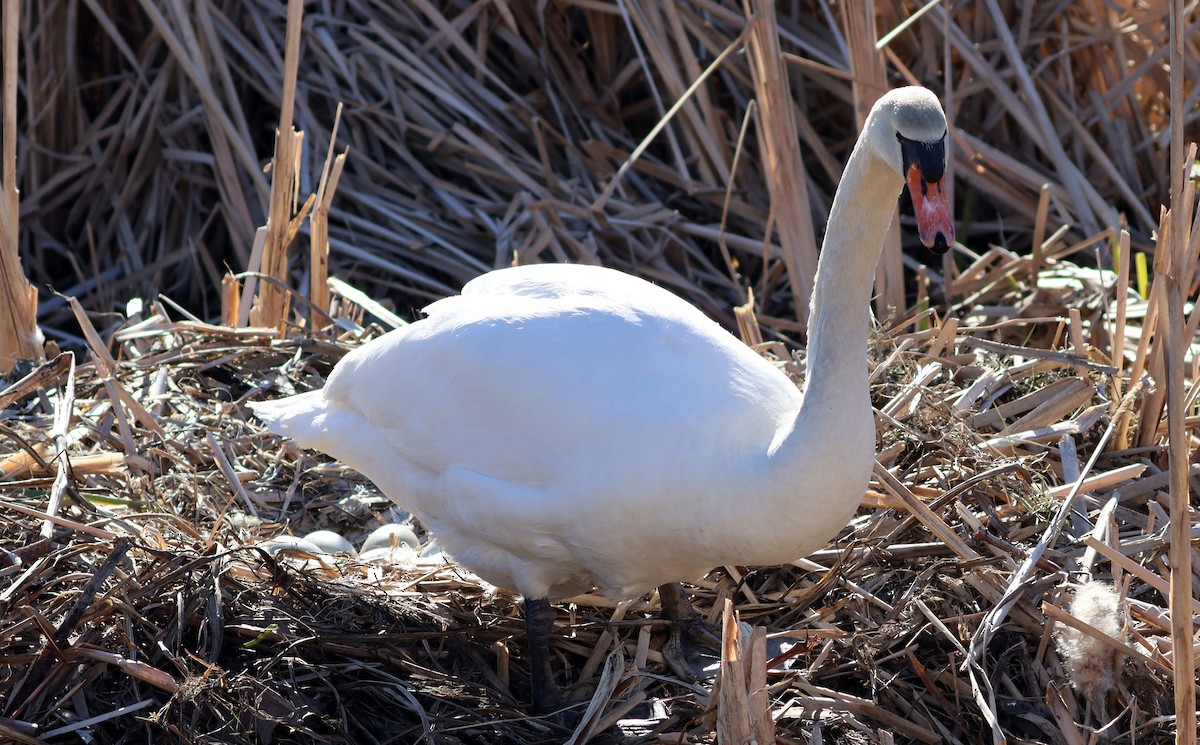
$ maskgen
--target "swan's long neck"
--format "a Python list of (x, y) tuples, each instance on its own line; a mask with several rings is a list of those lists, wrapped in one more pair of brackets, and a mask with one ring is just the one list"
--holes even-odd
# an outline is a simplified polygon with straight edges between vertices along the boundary
[(815, 280), (809, 324), (808, 372), (800, 408), (787, 432), (778, 432), (760, 475), (763, 480), (751, 537), (746, 555), (756, 563), (772, 563), (808, 553), (841, 528), (857, 508), (867, 486), (874, 455), (874, 427), (867, 382), (867, 346), (869, 326), (869, 302), (876, 266), (903, 182), (896, 170), (876, 155), (869, 142), (869, 129), (853, 152), (835, 197)]
[(784, 463), (796, 456), (788, 448), (812, 448), (812, 440), (799, 433), (816, 433), (841, 446), (860, 447), (860, 442), (873, 443), (873, 422), (870, 409), (867, 376), (867, 342), (869, 326), (869, 302), (879, 256), (903, 183), (899, 173), (875, 154), (868, 141), (871, 134), (870, 123), (848, 163), (835, 197), (817, 270), (810, 312), (807, 377), (802, 405), (790, 435), (779, 450)]
[(881, 250), (903, 183), (898, 173), (865, 147), (859, 146), (853, 153), (835, 197), (817, 270), (810, 312), (806, 401), (841, 399), (848, 393), (855, 400), (866, 398), (866, 346), (869, 323), (869, 303)]

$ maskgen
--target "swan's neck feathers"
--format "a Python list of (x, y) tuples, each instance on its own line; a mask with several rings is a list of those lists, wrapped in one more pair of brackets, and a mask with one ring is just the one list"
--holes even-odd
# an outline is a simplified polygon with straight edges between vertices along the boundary
[(884, 238), (893, 216), (902, 181), (893, 169), (861, 146), (855, 150), (835, 197), (814, 284), (810, 314), (806, 400), (842, 398), (847, 394), (854, 400), (866, 400), (866, 344), (869, 325), (869, 303)]
[(789, 432), (775, 444), (771, 458), (778, 469), (792, 471), (791, 477), (779, 481), (806, 484), (825, 483), (831, 533), (836, 531), (857, 506), (872, 463), (874, 451), (874, 428), (867, 381), (867, 345), (869, 326), (869, 303), (877, 264), (903, 182), (896, 170), (876, 154), (871, 141), (876, 129), (868, 122), (867, 131), (853, 152), (834, 199), (818, 267), (810, 314), (807, 376), (801, 405)]

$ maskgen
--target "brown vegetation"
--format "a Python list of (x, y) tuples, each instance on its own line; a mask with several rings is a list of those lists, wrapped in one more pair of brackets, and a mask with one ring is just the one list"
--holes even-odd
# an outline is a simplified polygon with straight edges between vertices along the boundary
[[(771, 65), (748, 51), (747, 12), (736, 2), (391, 3), (356, 0), (307, 8), (294, 87), (286, 83), (284, 6), (258, 2), (185, 3), (25, 0), (19, 118), (20, 240), (31, 279), (80, 298), (42, 300), (42, 329), (82, 355), (55, 357), (0, 393), (0, 739), (54, 742), (86, 727), (98, 741), (562, 742), (569, 734), (523, 716), (525, 659), (516, 599), (447, 564), (377, 567), (342, 558), (303, 568), (252, 548), (270, 535), (330, 526), (355, 535), (369, 528), (387, 503), (355, 474), (279, 442), (246, 415), (245, 400), (318, 385), (338, 357), (395, 317), (452, 291), (481, 271), (519, 261), (602, 261), (664, 283), (716, 317), (773, 340), (765, 349), (800, 377), (797, 267), (807, 266), (856, 125), (855, 108), (883, 84), (923, 83), (941, 93), (952, 123), (960, 249), (942, 265), (920, 266), (921, 253), (890, 254), (872, 357), (880, 462), (859, 518), (826, 550), (788, 567), (722, 567), (693, 585), (699, 609), (734, 630), (725, 601), (756, 631), (744, 647), (726, 643), (728, 679), (716, 692), (661, 675), (653, 596), (621, 607), (589, 594), (561, 606), (556, 666), (577, 701), (593, 704), (577, 737), (701, 743), (717, 732), (774, 735), (784, 742), (1088, 742), (1094, 730), (1115, 741), (1170, 742), (1174, 657), (1167, 575), (1188, 547), (1170, 537), (1168, 426), (1185, 451), (1195, 440), (1193, 346), (1200, 314), (1181, 310), (1174, 295), (1196, 296), (1195, 182), (1176, 177), (1174, 228), (1158, 213), (1172, 198), (1171, 130), (1196, 135), (1198, 86), (1171, 101), (1165, 4), (980, 0), (950, 5), (879, 4), (874, 27), (846, 23), (869, 3), (781, 5), (775, 21), (795, 108), (754, 103)], [(309, 207), (328, 254), (337, 331), (318, 335), (235, 323), (248, 302), (224, 272), (245, 270), (268, 212), (289, 217), (257, 240), (286, 244)], [(811, 226), (771, 212), (781, 194), (765, 165), (789, 113), (799, 134), (802, 175), (782, 190), (811, 200)], [(1073, 586), (1093, 578), (1113, 584), (1127, 622), (1117, 636), (1071, 614)], [(1105, 689), (1072, 690), (1074, 664), (1055, 647), (1057, 625), (1077, 649), (1086, 637), (1117, 661)], [(289, 88), (295, 95), (294, 167), (265, 171)], [(1139, 294), (1135, 255), (1154, 252), (1156, 230), (1181, 247)], [(1180, 75), (1200, 80), (1193, 32)], [(293, 322), (322, 316), (288, 295)], [(326, 143), (350, 156), (329, 169)], [(292, 287), (299, 281), (310, 262), (292, 260)], [(899, 265), (909, 268), (906, 293), (894, 281)]]

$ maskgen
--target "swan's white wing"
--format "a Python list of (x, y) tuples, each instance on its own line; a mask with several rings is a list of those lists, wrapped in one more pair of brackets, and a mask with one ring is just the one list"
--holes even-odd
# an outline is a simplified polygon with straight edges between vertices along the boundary
[[(513, 270), (493, 273), (469, 285), (465, 294), (431, 304), (428, 318), (357, 349), (339, 364), (324, 392), (328, 401), (357, 410), (396, 448), (434, 472), (461, 464), (496, 478), (525, 485), (562, 487), (578, 482), (581, 468), (629, 467), (655, 453), (655, 469), (689, 459), (689, 444), (709, 450), (767, 447), (780, 426), (794, 416), (799, 396), (786, 377), (686, 302), (660, 288), (620, 273), (588, 267), (555, 267), (585, 270), (608, 281), (607, 286), (590, 275), (586, 284), (523, 281), (536, 272)], [(521, 282), (497, 282), (511, 273)]]

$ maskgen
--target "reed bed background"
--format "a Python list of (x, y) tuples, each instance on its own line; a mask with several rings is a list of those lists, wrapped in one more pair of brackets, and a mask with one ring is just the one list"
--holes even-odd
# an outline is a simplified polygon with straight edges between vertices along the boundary
[[(1184, 29), (1183, 93), (1171, 97), (1167, 7), (1103, 2), (783, 5), (772, 10), (729, 2), (315, 3), (290, 24), (280, 3), (28, 2), (21, 3), (18, 126), (19, 240), (45, 335), (78, 355), (54, 355), (2, 391), (0, 462), (0, 736), (22, 742), (70, 740), (228, 742), (587, 742), (737, 742), (1167, 742), (1175, 740), (1175, 659), (1191, 668), (1189, 621), (1167, 608), (1169, 569), (1193, 549), (1168, 534), (1170, 495), (1169, 417), (1194, 411), (1197, 380), (1192, 346), (1167, 341), (1171, 281), (1194, 298), (1197, 236), (1193, 171), (1171, 155), (1171, 128), (1197, 139), (1195, 22)], [(518, 600), (443, 562), (369, 565), (346, 558), (272, 557), (253, 547), (272, 535), (329, 526), (356, 537), (388, 515), (387, 502), (356, 474), (278, 441), (249, 416), (244, 401), (315, 386), (344, 352), (484, 271), (518, 261), (597, 261), (657, 280), (731, 326), (802, 379), (805, 279), (857, 121), (881, 89), (919, 81), (942, 94), (952, 126), (960, 250), (934, 263), (896, 230), (879, 273), (872, 379), (881, 461), (859, 518), (825, 550), (793, 567), (722, 567), (693, 585), (699, 608), (732, 631), (734, 614), (757, 631), (742, 653), (727, 655), (717, 691), (661, 675), (653, 597), (619, 607), (589, 594), (562, 605), (556, 664), (576, 701), (592, 704), (575, 734), (522, 716), (526, 672)], [(279, 260), (293, 234), (318, 237), (312, 259)], [(1186, 417), (1176, 441), (1190, 448), (1199, 419)], [(1187, 311), (1180, 330), (1193, 340), (1200, 315)], [(796, 106), (762, 95), (787, 85)], [(1171, 265), (1158, 245), (1182, 246)], [(1159, 212), (1174, 203), (1177, 228)], [(778, 208), (799, 198), (811, 211)]]
[[(384, 3), (320, 2), (306, 12), (293, 117), (307, 141), (297, 164), (301, 193), (316, 191), (338, 104), (344, 104), (337, 149), (352, 148), (329, 214), (332, 272), (407, 314), (488, 269), (522, 260), (601, 261), (660, 280), (721, 318), (755, 286), (760, 312), (795, 319), (791, 295), (772, 251), (768, 199), (748, 65), (738, 40), (746, 26), (744, 8), (733, 2)], [(269, 197), (268, 163), (284, 97), (284, 8), (268, 2), (142, 3), (44, 1), (24, 3), (20, 112), (21, 241), (27, 273), (36, 286), (77, 296), (90, 311), (122, 310), (127, 299), (164, 293), (202, 318), (215, 319), (222, 274), (247, 269), (256, 227), (264, 223)], [(878, 3), (875, 33), (889, 36), (881, 51), (844, 17), (862, 13), (864, 4), (793, 3), (779, 8), (778, 30), (794, 100), (806, 188), (818, 236), (843, 162), (856, 133), (854, 104), (869, 105), (860, 77), (894, 85), (918, 81), (941, 92), (954, 126), (956, 198), (963, 244), (1030, 250), (1042, 187), (1049, 185), (1048, 236), (1065, 224), (1068, 244), (1127, 222), (1135, 250), (1151, 250), (1159, 206), (1169, 203), (1166, 5), (1109, 2), (1023, 3), (982, 0), (932, 5), (914, 21), (912, 4)], [(725, 51), (725, 56), (614, 187), (612, 176), (693, 82)], [(60, 298), (47, 298), (39, 315), (48, 334), (67, 335), (75, 325)], [(1184, 108), (1189, 133), (1195, 136), (1198, 88), (1189, 84)], [(1194, 34), (1188, 34), (1187, 80), (1200, 78)]]

